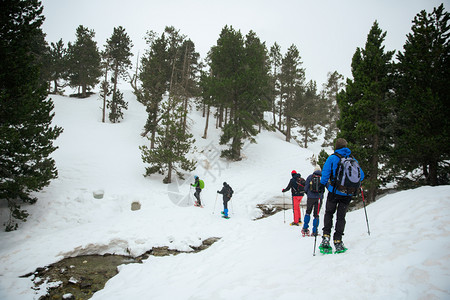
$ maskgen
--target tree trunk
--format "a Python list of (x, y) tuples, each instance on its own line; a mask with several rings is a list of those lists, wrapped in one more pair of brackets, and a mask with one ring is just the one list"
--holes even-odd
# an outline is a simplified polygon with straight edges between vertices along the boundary
[(210, 105), (207, 106), (206, 119), (206, 126), (205, 124), (204, 134), (202, 138), (205, 139), (207, 138), (207, 134), (209, 121), (210, 111)]
[(289, 142), (290, 142), (291, 136), (291, 118), (290, 116), (286, 116), (286, 141)]
[(437, 186), (438, 184), (438, 175), (437, 177), (438, 162), (436, 161), (431, 161), (429, 165), (429, 184), (431, 184), (433, 186)]
[(308, 146), (308, 132), (309, 132), (307, 127), (305, 127), (305, 131), (304, 142), (304, 146), (306, 150)]
[(283, 131), (282, 126), (282, 121), (281, 123), (282, 117), (282, 109), (283, 101), (281, 96), (280, 95), (280, 100), (279, 115), (278, 127), (280, 131)]
[(221, 105), (219, 109), (219, 128), (222, 128), (223, 120), (223, 105)]
[[(188, 98), (189, 77), (190, 71), (190, 65), (188, 59), (188, 52), (189, 48), (187, 45), (185, 52), (184, 62), (183, 66), (184, 92), (184, 111), (185, 113), (183, 117), (183, 133), (187, 132), (186, 131), (187, 123)], [(204, 111), (203, 114), (204, 116)]]
[(54, 92), (52, 92), (56, 95), (58, 92), (58, 81), (56, 78), (54, 81)]
[(172, 176), (172, 171), (173, 167), (172, 166), (172, 162), (169, 162), (168, 165), (168, 174), (166, 180), (165, 184), (166, 182), (167, 184), (172, 182), (172, 178), (171, 180), (172, 177), (171, 174)]
[(87, 88), (85, 83), (83, 83), (82, 88), (82, 98), (86, 98), (87, 96)]
[(225, 107), (225, 115), (224, 122), (224, 126), (226, 126), (228, 122), (228, 109), (229, 108)]

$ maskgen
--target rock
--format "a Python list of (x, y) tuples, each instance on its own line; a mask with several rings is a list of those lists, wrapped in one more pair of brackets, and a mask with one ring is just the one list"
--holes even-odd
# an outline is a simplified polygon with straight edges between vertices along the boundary
[(136, 202), (132, 202), (131, 206), (131, 210), (133, 211), (140, 210), (141, 208), (141, 206), (140, 202), (134, 201)]
[(78, 284), (78, 280), (76, 278), (72, 277), (68, 280), (68, 283), (74, 284)]
[(74, 295), (70, 293), (67, 293), (63, 295), (62, 298), (62, 299), (67, 300), (75, 300), (75, 296)]
[(104, 190), (100, 189), (99, 190), (93, 191), (93, 197), (96, 199), (102, 199), (104, 196)]

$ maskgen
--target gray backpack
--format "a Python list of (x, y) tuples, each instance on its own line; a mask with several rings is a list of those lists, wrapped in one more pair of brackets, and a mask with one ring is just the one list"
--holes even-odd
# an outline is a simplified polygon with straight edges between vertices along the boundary
[(336, 153), (332, 153), (340, 158), (336, 171), (336, 175), (334, 183), (334, 188), (341, 192), (349, 195), (353, 195), (357, 193), (361, 185), (361, 170), (359, 164), (356, 159), (352, 156), (344, 157), (338, 153), (334, 152)]

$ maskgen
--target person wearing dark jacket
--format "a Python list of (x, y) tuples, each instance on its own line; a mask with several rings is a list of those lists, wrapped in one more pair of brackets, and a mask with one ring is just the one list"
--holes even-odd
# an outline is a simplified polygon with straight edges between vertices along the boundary
[(312, 181), (314, 177), (317, 177), (319, 181), (322, 174), (320, 166), (316, 166), (316, 167), (313, 173), (307, 177), (305, 187), (305, 191), (307, 195), (307, 206), (306, 213), (304, 219), (304, 223), (302, 231), (302, 235), (310, 235), (309, 228), (310, 215), (313, 210), (314, 217), (313, 222), (312, 235), (317, 237), (318, 232), (319, 218), (319, 214), (320, 208), (322, 204), (323, 195), (317, 191), (312, 191)]
[[(319, 247), (323, 253), (330, 253), (332, 250), (330, 244), (330, 237), (332, 226), (334, 213), (337, 211), (337, 218), (335, 226), (335, 231), (333, 237), (335, 248), (337, 253), (343, 252), (347, 250), (342, 241), (346, 222), (345, 218), (349, 204), (352, 199), (353, 194), (348, 194), (338, 190), (334, 185), (336, 185), (335, 179), (337, 175), (336, 172), (340, 159), (339, 155), (333, 154), (328, 157), (322, 169), (322, 175), (320, 187), (323, 192), (326, 185), (328, 190), (328, 195), (325, 210), (323, 233), (322, 243)], [(351, 150), (347, 146), (347, 141), (342, 138), (337, 138), (335, 145), (335, 153), (336, 153), (343, 157), (349, 157), (351, 154)], [(360, 180), (364, 180), (364, 173), (360, 167)]]
[(303, 181), (302, 179), (300, 184), (299, 184), (297, 179), (301, 179), (301, 174), (296, 172), (294, 169), (291, 173), (292, 178), (290, 180), (288, 185), (285, 189), (281, 189), (283, 193), (287, 191), (291, 190), (293, 207), (293, 211), (294, 219), (291, 225), (298, 226), (301, 221), (300, 203), (304, 195), (304, 189), (305, 183), (303, 178)]
[(195, 191), (194, 195), (197, 200), (194, 205), (199, 207), (203, 207), (202, 206), (200, 198), (200, 194), (202, 190), (200, 186), (200, 180), (198, 176), (196, 174), (194, 177), (195, 181), (194, 184), (191, 184), (192, 187), (195, 187)]
[(228, 201), (230, 201), (232, 196), (234, 192), (230, 185), (228, 185), (225, 181), (223, 184), (223, 188), (219, 191), (216, 192), (223, 195), (223, 203), (224, 209), (222, 213), (224, 218), (229, 218), (228, 213), (228, 205), (227, 207)]

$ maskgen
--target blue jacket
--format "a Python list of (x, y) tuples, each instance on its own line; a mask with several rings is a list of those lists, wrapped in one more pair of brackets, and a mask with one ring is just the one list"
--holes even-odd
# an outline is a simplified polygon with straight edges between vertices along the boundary
[[(337, 166), (340, 160), (340, 158), (336, 155), (330, 155), (326, 161), (322, 169), (322, 173), (321, 184), (326, 185), (331, 177), (335, 178)], [(339, 149), (334, 152), (336, 152), (344, 157), (347, 157), (351, 155), (351, 150), (348, 148), (344, 147)], [(330, 183), (327, 187), (328, 191), (332, 193), (334, 188), (332, 184)], [(350, 195), (341, 192), (336, 190), (335, 192), (337, 195), (350, 196)], [(364, 178), (364, 173), (362, 169), (360, 167), (361, 173), (361, 182)]]
[[(305, 189), (306, 194), (307, 192), (307, 197), (312, 199), (316, 199), (321, 198), (321, 197), (320, 193), (311, 191), (310, 189), (310, 185), (313, 175), (313, 174), (321, 176), (322, 174), (323, 173), (319, 170), (315, 171), (314, 172), (314, 173), (308, 176), (306, 180)], [(323, 195), (322, 196), (323, 198)]]

